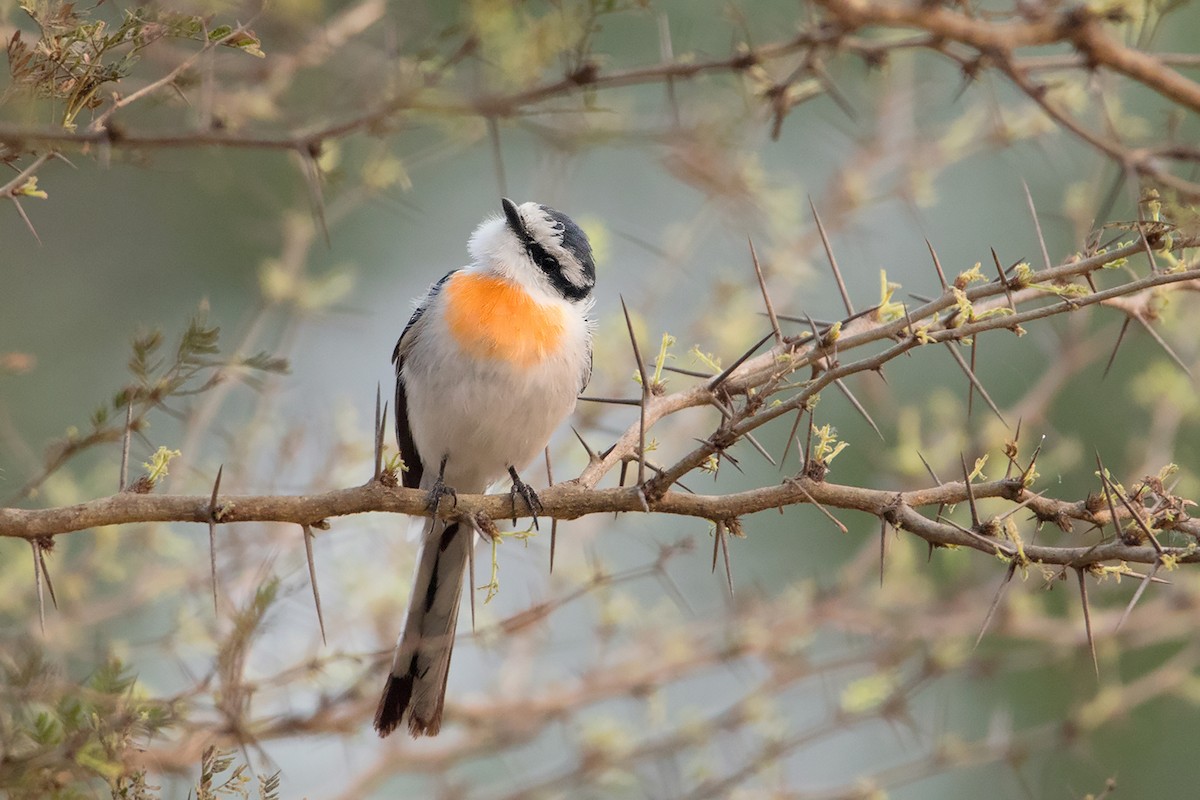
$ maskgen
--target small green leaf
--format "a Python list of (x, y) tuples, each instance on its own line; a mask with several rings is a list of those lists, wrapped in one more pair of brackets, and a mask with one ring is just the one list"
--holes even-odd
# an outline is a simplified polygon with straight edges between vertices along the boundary
[(169, 464), (172, 459), (181, 455), (180, 450), (171, 450), (161, 445), (148, 462), (144, 462), (143, 466), (146, 468), (149, 481), (154, 484), (168, 475)]
[(21, 186), (13, 190), (13, 195), (43, 199), (47, 199), (48, 195), (45, 191), (38, 188), (38, 180), (36, 176), (30, 176)]

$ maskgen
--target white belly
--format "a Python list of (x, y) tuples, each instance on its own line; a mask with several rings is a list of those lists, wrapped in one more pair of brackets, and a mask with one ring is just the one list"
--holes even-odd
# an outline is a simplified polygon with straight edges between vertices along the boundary
[(412, 348), (403, 365), (410, 428), (424, 467), (423, 485), (432, 484), (443, 456), (447, 457), (445, 484), (463, 492), (481, 492), (506, 475), (509, 466), (521, 470), (541, 452), (560, 423), (573, 411), (588, 358), (586, 322), (580, 317), (568, 326), (567, 340), (559, 352), (530, 367), (494, 360), (485, 360), (462, 353), (434, 314), (427, 330), (422, 330), (421, 346)]

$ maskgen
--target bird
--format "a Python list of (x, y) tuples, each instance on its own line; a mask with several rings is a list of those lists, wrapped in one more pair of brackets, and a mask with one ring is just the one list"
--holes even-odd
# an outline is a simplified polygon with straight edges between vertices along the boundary
[[(591, 374), (595, 261), (587, 235), (570, 217), (543, 204), (501, 199), (502, 212), (484, 219), (469, 238), (470, 265), (447, 273), (419, 300), (392, 353), (396, 373), (395, 418), (403, 487), (425, 489), (429, 512), (435, 512), (443, 499), (457, 500), (457, 493), (482, 493), (508, 475), (515, 518), (518, 500), (535, 516), (542, 508), (535, 491), (521, 480), (518, 472), (546, 447), (557, 426), (570, 415)], [(431, 513), (424, 524), (406, 617), (374, 720), (374, 729), (384, 738), (405, 722), (412, 737), (436, 736), (441, 728), (445, 693), (466, 564), (477, 533), (470, 521), (441, 519)]]

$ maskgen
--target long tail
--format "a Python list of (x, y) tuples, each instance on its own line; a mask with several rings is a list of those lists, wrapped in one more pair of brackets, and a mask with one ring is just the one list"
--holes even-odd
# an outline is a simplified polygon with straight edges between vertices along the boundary
[(387, 736), (406, 719), (411, 736), (436, 735), (440, 729), (447, 679), (469, 548), (472, 544), (473, 531), (469, 525), (432, 519), (426, 523), (404, 627), (399, 639), (390, 673), (374, 718), (374, 726), (381, 737)]

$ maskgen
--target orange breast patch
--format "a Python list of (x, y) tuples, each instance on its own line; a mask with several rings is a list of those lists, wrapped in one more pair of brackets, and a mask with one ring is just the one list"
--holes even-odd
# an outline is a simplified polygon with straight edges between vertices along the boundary
[(524, 367), (533, 366), (558, 350), (563, 339), (565, 327), (564, 311), (560, 308), (539, 303), (530, 297), (525, 290), (500, 278), (459, 272), (446, 285), (446, 317), (451, 333), (464, 351), (477, 357), (499, 359)]

